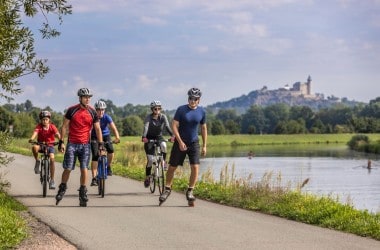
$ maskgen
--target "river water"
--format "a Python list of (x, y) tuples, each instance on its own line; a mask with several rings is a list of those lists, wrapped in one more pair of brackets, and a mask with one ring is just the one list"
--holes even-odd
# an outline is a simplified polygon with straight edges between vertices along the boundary
[[(245, 147), (240, 147), (234, 148), (230, 147), (214, 149), (209, 148), (208, 157), (201, 160), (200, 175), (207, 172), (212, 172), (213, 179), (219, 181), (222, 170), (228, 169), (227, 176), (231, 177), (233, 170), (233, 179), (237, 179), (241, 178), (247, 180), (251, 175), (250, 181), (258, 181), (262, 180), (265, 174), (272, 174), (272, 181), (274, 185), (289, 186), (295, 188), (309, 177), (308, 183), (302, 189), (303, 192), (310, 192), (319, 195), (329, 195), (339, 200), (340, 202), (352, 204), (356, 208), (362, 210), (366, 209), (371, 212), (380, 212), (380, 161), (379, 156), (351, 151), (344, 145), (305, 145), (297, 146), (287, 145), (285, 146), (263, 146), (251, 148)], [(369, 170), (367, 167), (368, 159), (370, 159), (373, 167)], [(254, 151), (254, 157), (248, 157), (248, 151)]]

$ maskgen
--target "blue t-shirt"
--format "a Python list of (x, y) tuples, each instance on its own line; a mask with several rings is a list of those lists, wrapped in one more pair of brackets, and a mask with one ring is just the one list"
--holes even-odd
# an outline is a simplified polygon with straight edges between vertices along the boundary
[[(105, 113), (104, 114), (102, 118), (100, 118), (100, 125), (103, 137), (106, 136), (110, 135), (110, 130), (108, 126), (110, 124), (113, 122), (112, 117)], [(96, 139), (96, 133), (94, 127), (91, 132), (91, 137), (92, 139)]]
[(192, 109), (187, 105), (183, 105), (178, 107), (174, 116), (174, 120), (179, 121), (179, 132), (180, 136), (184, 142), (188, 144), (199, 140), (198, 135), (198, 129), (200, 124), (202, 125), (206, 123), (206, 113), (203, 107), (198, 106), (196, 109)]

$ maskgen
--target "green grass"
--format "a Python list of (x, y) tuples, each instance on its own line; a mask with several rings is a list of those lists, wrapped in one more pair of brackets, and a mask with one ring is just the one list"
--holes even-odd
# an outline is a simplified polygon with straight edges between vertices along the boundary
[[(380, 240), (380, 214), (357, 210), (350, 204), (341, 204), (336, 197), (327, 196), (318, 196), (302, 192), (302, 186), (307, 184), (307, 180), (300, 184), (296, 183), (295, 188), (291, 188), (291, 183), (281, 183), (281, 176), (272, 176), (272, 173), (266, 173), (259, 182), (252, 182), (250, 177), (243, 179), (234, 179), (234, 166), (226, 166), (220, 174), (220, 180), (214, 180), (210, 171), (203, 174), (194, 191), (197, 198), (231, 206), (243, 208), (249, 210), (261, 212), (301, 222), (315, 225)], [(345, 144), (352, 138), (353, 134), (345, 134), (319, 135), (310, 134), (306, 135), (236, 135), (208, 136), (208, 147), (243, 145), (268, 145), (291, 144), (311, 144), (330, 143)], [(116, 154), (113, 166), (113, 172), (118, 175), (125, 176), (138, 180), (143, 180), (145, 176), (145, 154), (141, 137), (123, 137), (120, 144), (115, 145)], [(189, 165), (177, 170), (172, 189), (183, 193), (187, 189), (189, 172)], [(16, 139), (9, 148), (10, 152), (31, 155), (30, 146), (25, 139)], [(369, 134), (370, 140), (380, 140), (380, 134)], [(62, 161), (62, 154), (56, 154), (56, 161)], [(172, 145), (168, 143), (169, 149)]]
[(0, 249), (8, 249), (13, 247), (20, 243), (23, 239), (27, 237), (27, 229), (26, 222), (22, 219), (18, 213), (18, 211), (26, 210), (26, 207), (19, 203), (11, 197), (4, 193), (0, 191)]

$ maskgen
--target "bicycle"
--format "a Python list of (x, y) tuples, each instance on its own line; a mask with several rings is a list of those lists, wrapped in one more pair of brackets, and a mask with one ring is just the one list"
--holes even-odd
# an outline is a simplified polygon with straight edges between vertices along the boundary
[(108, 163), (107, 156), (107, 152), (105, 148), (99, 150), (99, 154), (97, 172), (98, 192), (99, 196), (100, 194), (102, 198), (104, 198), (105, 190), (105, 180), (107, 179), (108, 173), (107, 165)]
[(48, 148), (50, 144), (51, 145), (55, 146), (59, 144), (59, 142), (55, 142), (51, 143), (32, 141), (33, 142), (29, 142), (33, 145), (39, 145), (40, 147), (39, 154), (40, 152), (40, 181), (42, 185), (42, 191), (43, 197), (46, 197), (47, 193), (48, 184), (50, 179), (50, 156), (48, 152)]
[(150, 140), (146, 143), (153, 143), (154, 151), (152, 168), (153, 174), (152, 171), (149, 177), (149, 186), (151, 193), (154, 193), (157, 185), (160, 195), (161, 195), (164, 190), (165, 184), (164, 166), (163, 165), (164, 161), (163, 160), (163, 154), (161, 150), (160, 143), (163, 141), (168, 142), (169, 140), (164, 139), (162, 140)]
[[(97, 175), (98, 191), (98, 195), (101, 195), (102, 198), (104, 198), (105, 192), (105, 185), (108, 174), (108, 164), (107, 151), (105, 147), (103, 147), (99, 152), (98, 164), (97, 171)], [(107, 144), (115, 143), (114, 141), (104, 142), (105, 146)]]

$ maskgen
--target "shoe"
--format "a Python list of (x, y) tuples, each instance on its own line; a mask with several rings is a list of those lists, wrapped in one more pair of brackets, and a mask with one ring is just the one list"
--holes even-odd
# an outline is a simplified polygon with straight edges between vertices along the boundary
[(92, 178), (91, 184), (89, 185), (94, 186), (98, 186), (97, 178)]
[(194, 201), (195, 199), (195, 198), (193, 194), (193, 190), (192, 189), (188, 189), (186, 193), (186, 197), (188, 201)]
[(40, 164), (40, 160), (37, 160), (35, 163), (35, 165), (34, 170), (35, 174), (40, 174), (40, 169), (39, 171)]
[(107, 170), (107, 174), (108, 176), (112, 176), (113, 175), (111, 167), (108, 167)]
[(54, 180), (50, 180), (49, 185), (49, 189), (55, 189), (56, 188)]
[(149, 177), (147, 177), (144, 182), (144, 187), (147, 188), (148, 188), (150, 184), (150, 180)]
[(166, 201), (166, 199), (170, 196), (171, 192), (171, 189), (170, 189), (166, 187), (165, 188), (165, 189), (163, 193), (161, 194), (159, 198), (160, 204)]

